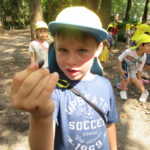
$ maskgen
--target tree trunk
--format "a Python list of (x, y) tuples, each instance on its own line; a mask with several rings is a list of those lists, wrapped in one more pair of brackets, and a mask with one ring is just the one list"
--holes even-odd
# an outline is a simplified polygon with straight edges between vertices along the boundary
[(108, 26), (111, 14), (112, 6), (112, 0), (102, 0), (101, 3), (100, 11), (99, 15), (101, 19), (101, 21), (103, 25), (104, 28), (107, 29), (107, 25)]
[[(59, 8), (60, 2), (55, 0), (56, 1), (48, 0), (47, 1), (48, 13), (49, 19), (48, 17), (49, 21), (51, 21), (55, 19), (57, 14), (55, 14), (60, 12), (58, 10)], [(58, 12), (57, 12), (57, 11), (58, 11)]]
[(132, 4), (132, 0), (128, 0), (127, 3), (126, 12), (125, 19), (123, 20), (128, 21), (130, 18), (130, 12)]
[(31, 40), (34, 40), (36, 38), (34, 26), (37, 21), (39, 21), (43, 20), (42, 7), (41, 0), (29, 0), (29, 5), (30, 15), (30, 19), (31, 33)]
[(144, 13), (142, 19), (142, 23), (145, 23), (147, 20), (148, 8), (149, 0), (146, 0), (144, 11)]
[(78, 0), (78, 5), (87, 7), (88, 5), (88, 1), (86, 0), (80, 0), (79, 2)]
[(89, 0), (89, 4), (88, 4), (91, 9), (92, 10), (96, 13), (97, 13), (99, 4), (99, 0)]

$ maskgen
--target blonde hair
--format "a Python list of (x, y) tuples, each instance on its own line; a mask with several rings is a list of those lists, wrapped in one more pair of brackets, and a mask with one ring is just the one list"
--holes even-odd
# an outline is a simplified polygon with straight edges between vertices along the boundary
[(82, 31), (78, 29), (68, 28), (67, 26), (66, 28), (62, 27), (64, 28), (59, 28), (55, 36), (55, 37), (59, 36), (63, 38), (66, 36), (68, 36), (68, 35), (75, 38), (75, 39), (84, 41), (88, 40), (93, 39), (99, 44), (101, 43), (99, 42), (98, 42), (96, 38), (93, 37), (93, 36), (86, 32)]

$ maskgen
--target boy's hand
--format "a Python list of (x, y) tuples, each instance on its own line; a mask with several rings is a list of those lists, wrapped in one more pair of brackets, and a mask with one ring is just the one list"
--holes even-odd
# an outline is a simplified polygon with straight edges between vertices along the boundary
[(16, 74), (13, 80), (13, 81), (10, 94), (10, 98), (14, 107), (17, 109), (24, 110), (31, 113), (33, 116), (38, 117), (46, 117), (52, 114), (54, 109), (54, 105), (52, 101), (50, 100), (50, 96), (56, 85), (58, 80), (58, 74), (56, 73), (50, 74), (48, 70), (44, 69), (39, 69), (39, 65), (37, 64), (33, 64), (23, 71)]

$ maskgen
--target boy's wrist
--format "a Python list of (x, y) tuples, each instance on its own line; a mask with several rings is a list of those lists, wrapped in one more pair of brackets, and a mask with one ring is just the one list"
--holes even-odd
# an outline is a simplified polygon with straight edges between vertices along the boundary
[(53, 119), (53, 115), (52, 114), (47, 116), (42, 117), (34, 114), (32, 114), (34, 113), (30, 114), (30, 120), (33, 122), (45, 124), (46, 122), (46, 124), (50, 122), (49, 121)]
[(50, 103), (45, 104), (41, 104), (36, 106), (34, 109), (34, 110), (31, 111), (30, 114), (33, 119), (42, 119), (40, 120), (50, 118), (53, 116), (54, 108), (54, 104), (52, 99), (48, 99), (50, 100), (48, 102)]

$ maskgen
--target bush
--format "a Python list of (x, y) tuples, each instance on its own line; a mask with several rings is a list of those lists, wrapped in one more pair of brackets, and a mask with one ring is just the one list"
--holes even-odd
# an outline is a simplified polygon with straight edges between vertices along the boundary
[(118, 24), (117, 28), (118, 26), (118, 40), (121, 42), (125, 42), (125, 37), (124, 39), (125, 32), (125, 28), (127, 23), (136, 25), (138, 23), (136, 21), (130, 20), (130, 21), (119, 23)]
[(125, 42), (124, 33), (125, 35), (125, 30), (121, 29), (123, 30), (118, 30), (118, 41), (123, 42)]

